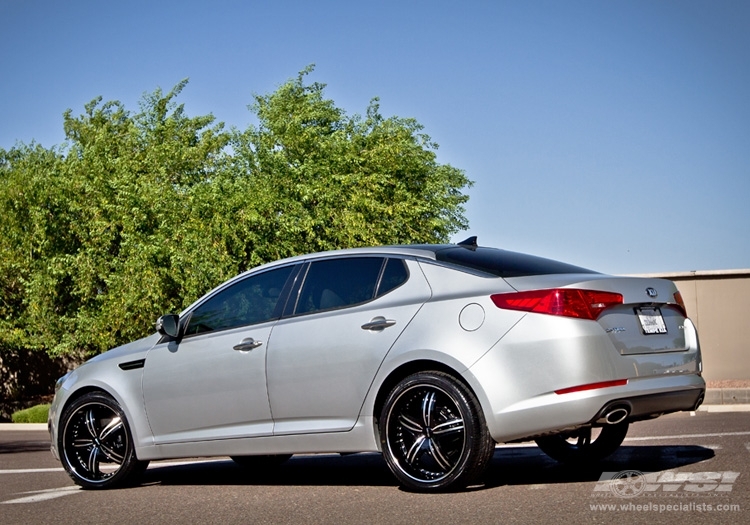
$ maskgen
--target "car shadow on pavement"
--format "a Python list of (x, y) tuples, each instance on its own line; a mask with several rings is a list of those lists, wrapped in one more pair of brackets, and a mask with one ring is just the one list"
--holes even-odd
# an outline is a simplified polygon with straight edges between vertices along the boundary
[(590, 465), (568, 465), (560, 463), (550, 458), (535, 446), (498, 447), (485, 477), (485, 488), (506, 485), (530, 485), (598, 481), (603, 472), (619, 472), (630, 470), (645, 472), (653, 472), (669, 470), (701, 462), (714, 457), (714, 450), (699, 446), (622, 446), (613, 454), (604, 460)]
[(294, 456), (284, 464), (268, 469), (257, 471), (239, 466), (229, 459), (224, 458), (187, 464), (172, 465), (168, 462), (153, 462), (142, 478), (142, 485), (154, 484), (167, 485), (218, 485), (335, 486), (397, 486), (380, 453), (361, 453), (344, 455), (335, 454), (303, 455)]
[[(295, 456), (283, 465), (261, 472), (243, 468), (226, 458), (199, 461), (192, 463), (154, 462), (143, 476), (141, 485), (248, 485), (281, 486), (397, 486), (397, 482), (388, 469), (380, 453), (362, 453), (342, 456), (335, 454), (305, 455)], [(673, 469), (707, 460), (714, 456), (714, 450), (698, 446), (623, 446), (614, 454), (605, 460), (586, 468), (565, 465), (552, 460), (536, 447), (523, 445), (498, 447), (484, 478), (484, 484), (475, 489), (490, 488), (506, 485), (526, 485), (589, 482), (598, 481), (603, 472), (618, 472), (628, 470), (651, 472)]]
[(0, 454), (10, 454), (31, 452), (50, 451), (50, 443), (48, 439), (47, 441), (10, 441), (0, 442)]

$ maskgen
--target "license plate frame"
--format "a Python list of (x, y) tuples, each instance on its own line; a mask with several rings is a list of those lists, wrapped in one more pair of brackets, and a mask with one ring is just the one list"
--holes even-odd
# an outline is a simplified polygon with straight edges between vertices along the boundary
[(634, 309), (640, 323), (642, 331), (644, 335), (662, 335), (668, 333), (667, 327), (660, 309), (657, 307), (639, 307)]

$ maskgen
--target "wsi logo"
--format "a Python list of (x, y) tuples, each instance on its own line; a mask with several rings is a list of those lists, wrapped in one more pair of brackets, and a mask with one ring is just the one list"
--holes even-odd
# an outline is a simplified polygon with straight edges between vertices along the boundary
[(632, 498), (643, 494), (654, 495), (659, 493), (668, 494), (681, 493), (692, 494), (714, 492), (731, 492), (734, 483), (741, 473), (732, 471), (716, 472), (679, 472), (673, 471), (644, 473), (636, 470), (627, 470), (618, 472), (603, 472), (592, 492), (597, 493), (608, 492), (619, 498)]

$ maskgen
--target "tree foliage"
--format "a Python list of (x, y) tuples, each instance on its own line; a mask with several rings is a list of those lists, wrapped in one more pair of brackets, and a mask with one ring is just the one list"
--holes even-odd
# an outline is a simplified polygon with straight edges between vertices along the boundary
[(227, 130), (210, 116), (189, 117), (175, 101), (187, 80), (165, 94), (160, 89), (143, 97), (139, 111), (132, 115), (120, 102), (91, 101), (80, 116), (64, 113), (65, 145), (47, 150), (34, 142), (0, 152), (0, 348), (34, 348), (53, 354), (95, 353), (151, 332), (154, 320), (161, 313), (183, 309), (211, 288), (240, 271), (279, 258), (312, 251), (368, 245), (446, 241), (450, 234), (467, 227), (462, 208), (467, 198), (461, 191), (471, 184), (460, 169), (437, 163), (434, 144), (414, 119), (382, 116), (375, 98), (364, 116), (349, 116), (324, 95), (324, 84), (304, 82), (310, 67), (268, 95), (256, 95), (251, 108), (258, 122), (244, 130)]

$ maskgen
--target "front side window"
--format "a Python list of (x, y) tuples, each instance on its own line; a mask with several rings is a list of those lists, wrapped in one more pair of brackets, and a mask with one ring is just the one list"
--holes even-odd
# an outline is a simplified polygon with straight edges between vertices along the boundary
[(353, 257), (347, 258), (321, 260), (312, 262), (306, 276), (298, 301), (295, 313), (300, 314), (349, 306), (362, 303), (373, 299), (384, 261), (382, 257)]
[(293, 265), (267, 271), (257, 275), (252, 275), (240, 281), (221, 291), (202, 304), (192, 313), (185, 334), (190, 335), (226, 329), (268, 321), (278, 317), (277, 305), (285, 284), (292, 271)]

